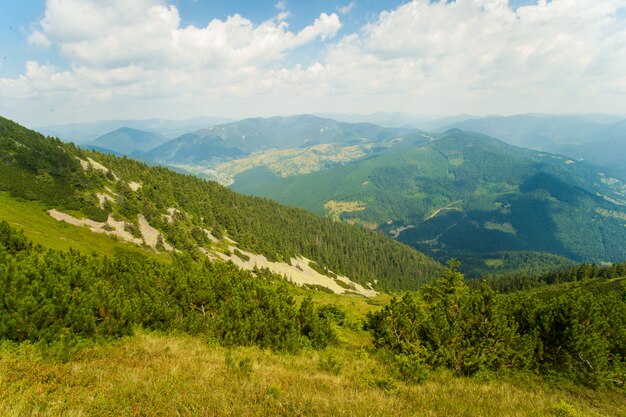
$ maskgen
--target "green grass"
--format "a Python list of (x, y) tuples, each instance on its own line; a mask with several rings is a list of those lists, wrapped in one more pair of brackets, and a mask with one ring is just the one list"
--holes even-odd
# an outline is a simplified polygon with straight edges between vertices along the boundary
[(0, 219), (6, 221), (18, 229), (23, 230), (26, 236), (36, 243), (48, 248), (63, 250), (73, 248), (85, 253), (95, 252), (100, 254), (112, 256), (121, 251), (138, 252), (145, 255), (164, 260), (168, 258), (164, 255), (160, 255), (149, 249), (116, 240), (112, 237), (102, 234), (90, 232), (87, 228), (70, 225), (66, 223), (57, 221), (47, 214), (46, 207), (39, 203), (28, 201), (22, 201), (12, 198), (6, 193), (0, 191)]
[(496, 379), (454, 377), (448, 372), (433, 372), (421, 385), (409, 385), (391, 378), (388, 369), (367, 350), (351, 350), (341, 347), (295, 355), (278, 354), (256, 348), (227, 349), (209, 344), (197, 337), (140, 333), (113, 343), (97, 345), (83, 350), (78, 357), (67, 363), (44, 359), (32, 345), (0, 345), (0, 416), (107, 416), (111, 415), (144, 416), (407, 416), (618, 416), (626, 414), (626, 404), (623, 393), (595, 391), (578, 387), (558, 388), (530, 375), (518, 375)]
[(500, 267), (503, 265), (504, 265), (504, 260), (500, 259), (485, 259), (484, 262), (486, 266), (491, 268)]

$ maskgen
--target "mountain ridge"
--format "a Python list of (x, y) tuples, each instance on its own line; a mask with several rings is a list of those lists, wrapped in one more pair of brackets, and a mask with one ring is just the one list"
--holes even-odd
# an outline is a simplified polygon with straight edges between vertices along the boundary
[(386, 128), (368, 123), (343, 123), (310, 115), (283, 116), (265, 118), (250, 118), (201, 130), (178, 137), (144, 154), (143, 157), (157, 161), (171, 163), (194, 163), (222, 161), (251, 154), (257, 152), (276, 149), (301, 148), (321, 144), (331, 144), (354, 145), (369, 140), (383, 140), (397, 137), (414, 132), (418, 129), (398, 128)]

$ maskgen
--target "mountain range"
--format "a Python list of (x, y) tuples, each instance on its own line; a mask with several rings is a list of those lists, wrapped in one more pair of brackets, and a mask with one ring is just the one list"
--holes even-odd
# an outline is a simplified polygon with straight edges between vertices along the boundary
[(170, 120), (157, 118), (141, 120), (107, 120), (91, 122), (75, 123), (38, 127), (35, 130), (45, 135), (57, 137), (67, 142), (72, 142), (78, 144), (85, 144), (94, 140), (101, 136), (121, 128), (130, 128), (159, 134), (170, 139), (192, 131), (223, 123), (230, 121), (229, 119), (214, 117), (196, 117), (191, 119), (181, 120)]
[(573, 158), (587, 161), (608, 168), (615, 174), (620, 175), (622, 179), (626, 181), (626, 123), (626, 119), (622, 116), (604, 115), (528, 115), (494, 116), (470, 119), (442, 125), (438, 130), (443, 131), (453, 128), (480, 133), (500, 139), (509, 144), (566, 155)]
[(403, 128), (386, 128), (369, 123), (344, 123), (308, 115), (246, 119), (236, 122), (224, 124), (187, 134), (166, 143), (144, 154), (145, 158), (161, 162), (190, 163), (211, 163), (220, 162), (249, 155), (253, 153), (267, 151), (309, 147), (323, 144), (356, 145), (375, 140), (380, 141), (415, 132), (415, 129)]
[(395, 149), (402, 140), (382, 153), (318, 172), (282, 177), (266, 167), (257, 167), (238, 174), (231, 188), (244, 193), (260, 195), (315, 212), (386, 233), (441, 260), (452, 257), (470, 259), (481, 256), (488, 262), (497, 264), (503, 257), (501, 252), (545, 252), (580, 261), (616, 261), (626, 258), (626, 248), (622, 243), (626, 238), (626, 183), (605, 173), (602, 168), (562, 156), (516, 147), (484, 135), (452, 129), (424, 143)]
[[(362, 122), (358, 115), (344, 115), (345, 122), (309, 115), (246, 119), (201, 129), (170, 140), (152, 132), (122, 128), (104, 135), (85, 146), (113, 154), (128, 155), (147, 162), (231, 185), (236, 191), (263, 196), (325, 216), (377, 230), (443, 261), (451, 257), (462, 258), (468, 275), (501, 271), (536, 264), (556, 267), (569, 264), (570, 260), (598, 262), (620, 260), (625, 256), (618, 241), (624, 237), (625, 195), (623, 153), (625, 125), (617, 116), (586, 115), (568, 116), (528, 115), (440, 119), (438, 123), (453, 126), (444, 133), (431, 133), (412, 127), (388, 127)], [(411, 115), (382, 113), (370, 116), (376, 120), (398, 121)], [(530, 151), (510, 144), (538, 148)]]

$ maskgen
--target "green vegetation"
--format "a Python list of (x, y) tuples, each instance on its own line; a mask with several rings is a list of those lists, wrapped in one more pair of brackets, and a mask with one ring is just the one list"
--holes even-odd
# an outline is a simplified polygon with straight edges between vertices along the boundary
[(402, 374), (409, 372), (408, 378), (425, 372), (426, 367), (449, 369), (459, 375), (473, 375), (483, 372), (497, 372), (506, 369), (531, 370), (553, 378), (566, 378), (592, 387), (614, 386), (623, 390), (626, 386), (626, 286), (617, 286), (615, 291), (592, 292), (575, 289), (547, 297), (540, 297), (534, 293), (524, 293), (500, 296), (485, 283), (476, 289), (470, 289), (456, 269), (457, 264), (451, 262), (451, 267), (441, 278), (423, 287), (418, 296), (408, 293), (399, 300), (395, 299), (381, 311), (368, 315), (367, 328), (372, 332), (375, 347), (390, 351), (392, 363), (400, 365)]
[[(465, 282), (455, 263), (447, 271), (413, 250), (384, 236), (259, 198), (241, 196), (218, 185), (114, 156), (82, 151), (0, 119), (0, 219), (0, 254), (0, 415), (366, 415), (482, 415), (585, 416), (624, 415), (626, 361), (626, 264), (599, 266), (586, 264), (541, 274), (529, 266), (523, 274)], [(333, 278), (339, 273), (395, 291), (420, 287), (397, 298), (384, 293), (372, 298), (342, 296), (293, 286), (263, 268), (246, 273), (231, 263), (213, 262), (199, 251), (228, 250), (243, 260), (249, 250), (286, 263), (296, 254), (309, 257), (313, 268)], [(154, 229), (155, 246), (134, 246), (51, 219), (46, 210), (52, 208), (95, 223), (109, 217), (125, 221), (127, 230), (140, 237), (144, 217)], [(566, 259), (529, 252), (491, 253), (474, 259), (487, 270), (503, 272), (509, 266), (539, 259), (545, 265), (569, 266)], [(561, 202), (586, 196), (580, 188), (568, 194), (551, 178), (536, 176), (523, 187)], [(488, 231), (518, 237), (522, 231), (510, 218), (482, 218), (478, 225), (489, 225)], [(469, 212), (463, 201), (449, 194), (433, 220)], [(381, 171), (360, 184), (392, 188), (396, 171)], [(432, 153), (432, 169), (440, 169), (442, 182), (459, 177), (449, 166), (441, 167)], [(343, 211), (340, 218), (364, 213), (376, 204), (362, 199), (335, 199), (339, 202), (363, 201), (363, 211)], [(454, 155), (454, 169), (468, 167), (471, 157)], [(490, 206), (504, 214), (516, 208), (499, 200)], [(494, 188), (484, 183), (472, 192), (487, 196)], [(418, 190), (411, 198), (424, 199), (430, 194)], [(46, 184), (63, 195), (42, 191)], [(9, 223), (22, 225), (24, 232), (17, 232)], [(40, 185), (24, 188), (31, 181), (42, 181)], [(166, 254), (165, 244), (179, 250)]]
[[(292, 257), (305, 256), (324, 268), (363, 284), (377, 282), (380, 289), (413, 289), (435, 276), (441, 268), (436, 262), (402, 244), (373, 232), (318, 217), (299, 209), (286, 207), (262, 198), (241, 196), (215, 183), (172, 172), (164, 168), (152, 167), (129, 159), (81, 150), (57, 140), (44, 137), (5, 119), (0, 119), (0, 191), (6, 191), (13, 198), (40, 202), (46, 208), (55, 208), (101, 220), (107, 210), (114, 218), (126, 220), (128, 232), (138, 236), (137, 214), (143, 214), (150, 225), (156, 228), (167, 242), (176, 248), (198, 256), (198, 247), (209, 244), (200, 229), (209, 229), (217, 238), (227, 235), (243, 249), (266, 256), (271, 261), (289, 261)], [(110, 192), (115, 200), (102, 209), (98, 208), (97, 192)], [(177, 209), (170, 222), (166, 218), (171, 208)], [(88, 162), (90, 157), (104, 166), (99, 168)], [(130, 183), (141, 185), (132, 190)], [(79, 157), (87, 167), (83, 168)]]
[[(201, 413), (227, 415), (246, 413), (387, 415), (392, 407), (397, 415), (413, 415), (423, 409), (436, 416), (463, 413), (475, 415), (619, 415), (625, 412), (622, 387), (626, 321), (623, 285), (596, 293), (572, 291), (541, 296), (530, 293), (499, 295), (485, 285), (473, 290), (464, 285), (462, 275), (452, 269), (417, 293), (408, 293), (400, 300), (384, 295), (371, 299), (341, 296), (295, 288), (266, 271), (244, 272), (230, 264), (195, 261), (186, 254), (177, 255), (169, 265), (140, 256), (120, 253), (115, 259), (36, 247), (21, 233), (0, 222), (0, 288), (4, 296), (0, 304), (0, 413), (9, 415), (38, 414), (51, 415), (79, 413), (89, 415), (141, 413), (163, 415), (175, 412), (186, 416)], [(577, 275), (603, 279), (625, 271), (624, 266), (584, 268)], [(281, 353), (305, 349), (306, 354), (288, 355)], [(365, 318), (370, 335), (361, 328)]]
[(581, 283), (588, 284), (596, 281), (605, 282), (609, 282), (614, 279), (619, 278), (626, 277), (626, 263), (623, 262), (605, 266), (600, 266), (593, 264), (582, 264), (565, 268), (560, 268), (538, 274), (536, 273), (518, 273), (499, 276), (484, 275), (480, 281), (476, 280), (469, 284), (475, 285), (479, 282), (485, 281), (490, 287), (499, 292), (506, 293), (534, 289), (538, 288), (543, 290), (546, 285), (553, 289), (557, 284), (568, 283)]
[[(461, 275), (450, 270), (418, 294), (408, 294), (399, 300), (381, 296), (374, 300), (312, 292), (316, 314), (305, 316), (331, 324), (339, 342), (320, 352), (300, 338), (303, 354), (287, 355), (255, 346), (238, 347), (202, 332), (196, 336), (133, 329), (135, 334), (108, 343), (85, 342), (68, 357), (52, 354), (58, 345), (39, 350), (39, 344), (4, 342), (0, 344), (0, 413), (7, 415), (41, 414), (46, 415), (101, 415), (141, 413), (151, 415), (239, 415), (243, 414), (262, 415), (388, 415), (390, 410), (401, 417), (425, 413), (435, 416), (462, 415), (501, 416), (592, 416), (621, 415), (626, 412), (623, 389), (612, 378), (611, 368), (619, 359), (618, 352), (608, 361), (602, 361), (607, 349), (615, 349), (623, 338), (623, 296), (610, 324), (612, 343), (602, 339), (607, 318), (597, 309), (620, 292), (607, 293), (605, 298), (588, 297), (576, 293), (537, 300), (530, 294), (497, 295), (484, 287), (475, 291), (464, 286)], [(16, 232), (4, 240), (4, 253), (24, 254), (29, 244)], [(313, 305), (306, 290), (294, 289), (300, 302), (299, 318)], [(599, 371), (589, 373), (586, 362), (576, 359), (580, 354)], [(373, 339), (359, 327), (365, 317)], [(529, 349), (529, 357), (520, 356), (518, 349)], [(542, 350), (533, 350), (534, 343), (541, 343)], [(539, 333), (523, 325), (535, 325)]]
[[(418, 385), (395, 380), (389, 375), (387, 367), (366, 351), (335, 347), (326, 351), (311, 351), (298, 355), (283, 355), (254, 347), (225, 348), (208, 344), (200, 338), (182, 335), (167, 335), (142, 331), (131, 337), (125, 337), (114, 343), (86, 347), (72, 362), (64, 363), (43, 358), (31, 345), (3, 343), (0, 349), (0, 414), (7, 416), (37, 415), (50, 416), (70, 415), (99, 416), (117, 415), (182, 416), (266, 416), (331, 416), (338, 415), (361, 416), (405, 416), (426, 415), (436, 417), (461, 416), (603, 417), (625, 415), (626, 409), (623, 393), (608, 391), (596, 391), (566, 384), (556, 387), (533, 375), (513, 376), (496, 379), (455, 377), (448, 371), (433, 372), (426, 381)], [(342, 366), (338, 375), (321, 368), (331, 355)]]
[(35, 243), (51, 249), (67, 250), (71, 248), (77, 249), (86, 255), (93, 252), (103, 255), (113, 256), (121, 252), (139, 253), (147, 257), (167, 261), (168, 258), (149, 249), (124, 242), (103, 234), (89, 233), (84, 228), (57, 221), (46, 213), (46, 207), (39, 202), (17, 200), (11, 197), (5, 192), (0, 192), (0, 218), (15, 227), (23, 230), (24, 234)]
[[(395, 236), (401, 241), (443, 262), (453, 257), (463, 260), (465, 271), (473, 276), (489, 271), (484, 262), (494, 252), (548, 253), (581, 262), (619, 261), (626, 258), (626, 229), (623, 218), (626, 214), (626, 193), (624, 184), (617, 179), (607, 180), (600, 168), (556, 156), (514, 147), (482, 135), (452, 130), (425, 144), (392, 149), (385, 153), (319, 172), (281, 179), (264, 168), (257, 168), (238, 174), (231, 188), (244, 193), (261, 195), (323, 215), (338, 217), (345, 222), (377, 225), (377, 230)], [(359, 210), (344, 210), (340, 213), (328, 208), (332, 202), (360, 202)], [(512, 271), (517, 262), (511, 257), (511, 265), (502, 264), (502, 272)], [(545, 257), (546, 266), (556, 266), (557, 259)]]
[(543, 252), (517, 251), (501, 251), (481, 254), (464, 253), (463, 258), (463, 263), (459, 269), (469, 279), (478, 277), (493, 276), (503, 276), (515, 274), (523, 274), (531, 276), (535, 276), (544, 273), (569, 267), (576, 265), (575, 261), (556, 255)]
[(119, 256), (113, 259), (96, 255), (86, 256), (74, 251), (58, 251), (35, 246), (21, 233), (15, 231), (5, 222), (0, 222), (0, 288), (3, 296), (0, 302), (0, 339), (37, 342), (49, 345), (61, 355), (69, 354), (73, 346), (85, 339), (118, 337), (131, 334), (137, 326), (157, 330), (180, 330), (192, 334), (203, 334), (226, 345), (255, 345), (293, 352), (304, 345), (322, 348), (336, 339), (327, 321), (318, 315), (310, 299), (305, 299), (297, 309), (284, 280), (265, 271), (257, 271), (254, 276), (225, 263), (196, 262), (187, 255), (179, 255), (168, 265), (137, 256)]

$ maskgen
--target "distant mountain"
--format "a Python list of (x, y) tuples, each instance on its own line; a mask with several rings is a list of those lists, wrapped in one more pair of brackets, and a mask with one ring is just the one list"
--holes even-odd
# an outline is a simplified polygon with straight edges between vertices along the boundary
[(90, 145), (111, 150), (124, 155), (130, 155), (134, 153), (142, 153), (150, 150), (168, 141), (168, 139), (162, 135), (157, 133), (130, 128), (126, 127), (122, 127), (99, 137), (88, 144)]
[(102, 147), (95, 145), (94, 145), (87, 144), (79, 146), (84, 149), (85, 149), (102, 153), (109, 154), (122, 157), (122, 156), (126, 156), (125, 155), (119, 152), (114, 151), (110, 149)]
[(416, 129), (404, 128), (386, 128), (370, 123), (344, 123), (309, 115), (245, 119), (237, 122), (219, 125), (181, 136), (162, 145), (143, 155), (145, 158), (168, 163), (206, 163), (211, 164), (242, 157), (257, 152), (286, 149), (303, 148), (323, 144), (355, 145), (373, 141), (379, 141), (398, 137), (416, 132)]
[(575, 145), (568, 144), (552, 145), (546, 148), (549, 151), (565, 154), (574, 158), (582, 160), (606, 167), (613, 173), (620, 175), (623, 180), (626, 180), (626, 121), (622, 121), (611, 125), (604, 129), (600, 135), (603, 139), (594, 142)]
[(453, 123), (460, 122), (476, 118), (476, 116), (465, 114), (449, 116), (433, 116), (423, 115), (401, 112), (377, 112), (370, 114), (355, 114), (333, 113), (317, 113), (316, 116), (333, 119), (341, 122), (352, 123), (371, 123), (386, 127), (403, 127), (416, 128), (431, 131), (437, 130), (443, 126), (447, 126)]
[[(260, 195), (345, 221), (381, 231), (440, 259), (457, 257), (475, 260), (478, 254), (487, 262), (490, 253), (506, 251), (547, 252), (580, 261), (615, 261), (626, 259), (626, 183), (610, 177), (599, 168), (564, 157), (515, 147), (483, 135), (465, 132), (455, 129), (421, 145), (377, 155), (338, 167), (304, 175), (281, 178), (266, 168), (258, 167), (237, 175), (232, 188), (243, 193)], [(493, 259), (503, 259), (500, 254)]]
[(430, 116), (399, 112), (376, 112), (378, 113), (364, 114), (328, 113), (318, 113), (314, 116), (331, 119), (341, 122), (348, 123), (371, 123), (386, 127), (403, 127), (416, 128), (426, 122), (434, 119)]
[(164, 136), (170, 139), (192, 131), (231, 121), (229, 119), (210, 117), (197, 117), (192, 119), (182, 120), (149, 119), (143, 120), (114, 120), (47, 126), (34, 129), (41, 133), (50, 136), (57, 137), (67, 142), (73, 142), (79, 144), (90, 142), (107, 133), (117, 129), (126, 127), (156, 133)]
[(626, 125), (618, 116), (602, 115), (539, 115), (526, 114), (510, 116), (493, 116), (481, 118), (475, 118), (463, 121), (451, 123), (441, 128), (442, 132), (455, 127), (465, 131), (475, 132), (498, 138), (512, 145), (537, 149), (547, 149), (551, 146), (560, 145), (575, 145), (598, 142), (608, 139), (606, 135), (626, 135)]
[(455, 128), (484, 134), (498, 138), (510, 144), (566, 155), (572, 158), (586, 161), (606, 168), (611, 175), (616, 175), (626, 181), (626, 121), (623, 117), (599, 114), (592, 115), (557, 116), (549, 115), (535, 115), (497, 116), (472, 119), (446, 125), (446, 128)]
[(142, 153), (150, 150), (166, 142), (167, 138), (157, 133), (143, 131), (126, 127), (124, 127), (108, 133), (99, 137), (94, 141), (89, 143), (89, 145), (110, 150), (123, 155), (129, 155), (140, 152)]

